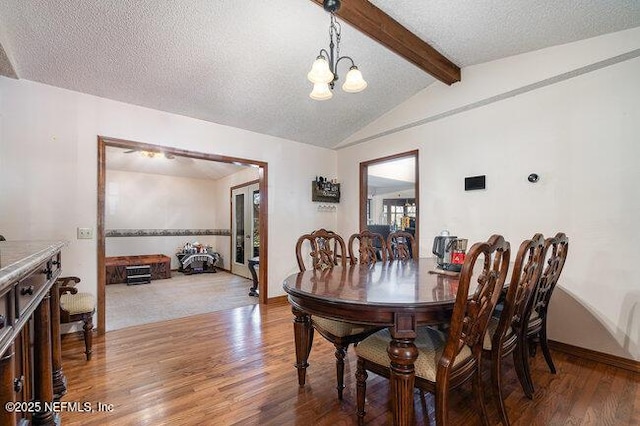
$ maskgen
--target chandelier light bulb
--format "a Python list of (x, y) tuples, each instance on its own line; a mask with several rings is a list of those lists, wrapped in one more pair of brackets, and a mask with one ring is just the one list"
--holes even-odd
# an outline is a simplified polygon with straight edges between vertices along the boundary
[(312, 66), (311, 71), (307, 74), (308, 80), (315, 84), (321, 83), (327, 84), (334, 80), (334, 75), (331, 71), (328, 63), (326, 59), (322, 56), (318, 56), (314, 62)]
[(315, 83), (313, 90), (309, 95), (311, 99), (318, 100), (327, 100), (332, 98), (333, 94), (329, 87), (328, 83)]
[(357, 93), (363, 91), (367, 86), (367, 82), (363, 78), (362, 74), (356, 66), (352, 66), (347, 74), (345, 79), (345, 83), (342, 85), (342, 89), (346, 92), (351, 93)]

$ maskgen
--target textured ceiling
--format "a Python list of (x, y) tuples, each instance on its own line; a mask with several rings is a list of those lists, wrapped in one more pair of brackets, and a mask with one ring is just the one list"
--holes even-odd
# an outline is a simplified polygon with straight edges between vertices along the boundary
[[(251, 0), (188, 0), (174, 1), (142, 0), (0, 0), (0, 43), (18, 77), (121, 101), (325, 147), (333, 147), (369, 123), (433, 82), (433, 78), (347, 25), (343, 25), (341, 53), (353, 57), (370, 86), (360, 94), (347, 94), (336, 88), (333, 99), (321, 103), (308, 98), (312, 86), (306, 79), (306, 74), (319, 49), (328, 47), (328, 14), (310, 0), (282, 0), (278, 2)], [(372, 0), (372, 2), (461, 67), (640, 25), (640, 0), (459, 0)], [(339, 73), (342, 78), (347, 70), (342, 68)]]

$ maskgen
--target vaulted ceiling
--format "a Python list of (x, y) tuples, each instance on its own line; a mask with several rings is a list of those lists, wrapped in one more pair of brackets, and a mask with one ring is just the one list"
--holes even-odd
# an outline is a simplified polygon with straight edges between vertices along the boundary
[[(0, 0), (0, 75), (34, 81), (94, 95), (324, 147), (334, 147), (355, 132), (431, 84), (443, 84), (412, 63), (361, 33), (343, 21), (341, 53), (352, 57), (368, 82), (367, 90), (357, 94), (343, 93), (337, 84), (332, 100), (318, 102), (307, 97), (313, 86), (305, 77), (320, 48), (329, 48), (329, 15), (312, 0), (282, 0), (277, 2), (254, 0), (188, 0), (174, 1), (142, 0)], [(534, 50), (634, 27), (640, 26), (640, 3), (636, 0), (371, 0), (374, 5), (441, 53), (464, 72), (464, 67)], [(348, 70), (338, 69), (341, 79)]]

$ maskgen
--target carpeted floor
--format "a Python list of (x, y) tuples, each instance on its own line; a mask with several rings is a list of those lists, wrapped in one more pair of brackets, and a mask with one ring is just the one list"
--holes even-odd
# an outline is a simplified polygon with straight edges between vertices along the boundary
[(204, 313), (250, 305), (258, 303), (258, 297), (247, 296), (252, 281), (226, 272), (220, 271), (216, 273), (185, 275), (178, 272), (172, 272), (172, 279), (154, 280), (151, 283), (127, 286), (126, 284), (111, 284), (106, 286), (106, 330), (110, 331), (132, 326), (191, 316)]

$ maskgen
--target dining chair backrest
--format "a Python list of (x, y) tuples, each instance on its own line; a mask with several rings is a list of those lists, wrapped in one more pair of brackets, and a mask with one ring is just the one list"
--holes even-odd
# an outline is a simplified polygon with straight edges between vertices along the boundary
[(531, 298), (531, 305), (528, 314), (527, 323), (533, 319), (538, 320), (542, 320), (546, 318), (548, 306), (554, 289), (558, 281), (567, 257), (569, 241), (567, 236), (563, 233), (559, 232), (554, 237), (548, 238), (545, 241), (547, 264), (540, 278)]
[(334, 232), (324, 229), (318, 229), (309, 234), (302, 235), (298, 240), (296, 244), (296, 256), (300, 272), (307, 270), (306, 260), (310, 260), (309, 268), (317, 270), (326, 270), (338, 265), (342, 266), (346, 266), (347, 253), (345, 243), (341, 236)]
[(528, 303), (542, 274), (547, 246), (545, 244), (545, 240), (542, 234), (537, 233), (532, 238), (522, 242), (517, 253), (505, 298), (504, 305), (496, 330), (493, 336), (492, 347), (497, 348), (507, 345), (511, 346), (515, 345), (518, 333), (526, 333), (527, 324), (523, 323)]
[[(481, 357), (483, 339), (491, 316), (505, 281), (509, 267), (510, 245), (500, 235), (494, 235), (486, 242), (475, 243), (468, 252), (461, 270), (456, 299), (453, 310), (449, 330), (449, 335), (442, 355), (438, 364), (437, 381), (444, 380), (443, 384), (448, 381), (449, 373), (456, 357), (465, 346), (470, 347), (473, 357), (467, 362), (479, 364)], [(473, 294), (469, 297), (472, 277), (478, 282)], [(482, 268), (476, 268), (476, 262), (482, 257)]]
[[(382, 235), (365, 230), (350, 236), (348, 243), (349, 258), (351, 264), (372, 264), (379, 260), (383, 261), (383, 262), (388, 260), (386, 243)], [(357, 244), (357, 254), (355, 247)]]
[(414, 259), (418, 257), (417, 249), (415, 239), (411, 233), (403, 231), (397, 231), (389, 234), (387, 241), (387, 247), (390, 260), (403, 260)]

